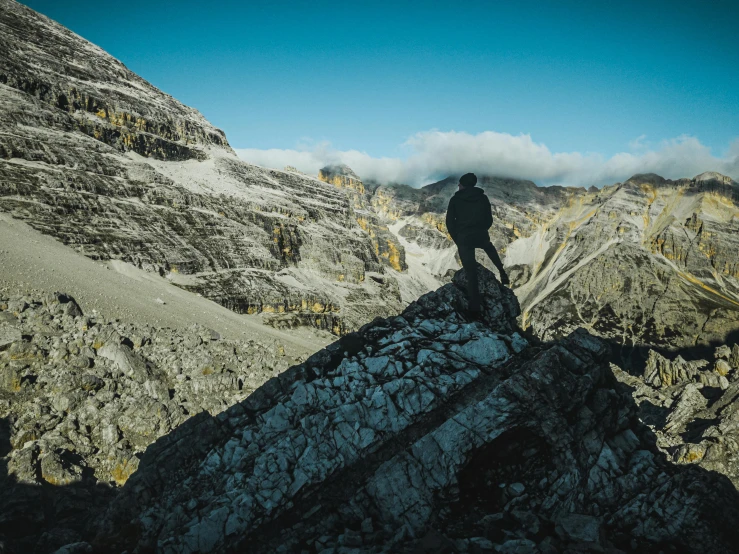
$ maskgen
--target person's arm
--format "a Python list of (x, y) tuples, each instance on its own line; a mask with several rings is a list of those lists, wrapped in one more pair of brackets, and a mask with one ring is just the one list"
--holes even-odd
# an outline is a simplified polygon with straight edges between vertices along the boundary
[(486, 209), (484, 215), (484, 226), (487, 231), (492, 225), (493, 221), (491, 205), (488, 197), (484, 194), (484, 201)]
[(454, 198), (452, 197), (449, 202), (449, 203), (446, 215), (446, 227), (449, 234), (454, 242), (456, 243), (457, 224), (456, 220), (456, 216), (454, 202)]

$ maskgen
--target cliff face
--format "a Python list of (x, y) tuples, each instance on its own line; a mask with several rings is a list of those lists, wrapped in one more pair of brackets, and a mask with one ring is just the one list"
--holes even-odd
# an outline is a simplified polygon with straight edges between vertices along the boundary
[[(357, 216), (345, 191), (298, 173), (266, 170), (241, 162), (230, 149), (223, 133), (205, 120), (202, 115), (153, 87), (106, 53), (56, 23), (11, 0), (0, 0), (0, 175), (0, 209), (97, 260), (120, 260), (156, 273), (241, 313), (266, 313), (265, 323), (287, 327), (309, 325), (341, 334), (377, 316), (397, 313), (402, 307), (401, 288), (396, 279), (404, 269), (404, 254), (378, 226), (360, 224), (367, 218)], [(402, 293), (403, 297), (414, 296), (416, 290)]]
[(654, 436), (639, 420), (628, 390), (618, 384), (607, 367), (607, 344), (581, 330), (556, 342), (541, 343), (517, 331), (518, 303), (487, 271), (482, 276), (485, 310), (483, 323), (469, 323), (459, 313), (465, 306), (463, 273), (444, 287), (417, 300), (399, 317), (373, 322), (270, 381), (244, 401), (215, 418), (195, 418), (149, 448), (140, 465), (95, 529), (100, 546), (173, 552), (290, 552), (350, 548), (355, 552), (452, 552), (645, 551), (730, 552), (734, 548), (737, 493), (727, 479), (698, 468), (671, 466), (656, 449)]
[[(99, 48), (85, 41), (67, 29), (11, 0), (3, 0), (0, 27), (4, 38), (0, 46), (0, 83), (37, 99), (42, 105), (57, 109), (51, 112), (58, 122), (113, 147), (119, 151), (132, 151), (144, 156), (172, 160), (203, 159), (202, 148), (208, 145), (228, 146), (224, 133), (211, 125), (195, 110), (185, 106), (155, 88)], [(0, 150), (6, 159), (15, 153), (24, 153), (33, 137), (20, 135), (10, 139), (6, 137)], [(30, 120), (52, 115), (29, 113)]]
[(319, 171), (318, 178), (344, 191), (351, 203), (357, 223), (369, 236), (377, 257), (385, 264), (398, 272), (402, 272), (408, 269), (406, 262), (404, 249), (394, 234), (389, 231), (386, 219), (382, 214), (375, 213), (370, 204), (370, 196), (360, 178), (346, 165), (328, 166)]

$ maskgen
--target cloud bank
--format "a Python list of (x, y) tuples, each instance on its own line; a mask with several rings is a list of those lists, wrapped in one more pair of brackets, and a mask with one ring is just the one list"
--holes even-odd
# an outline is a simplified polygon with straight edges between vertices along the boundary
[(667, 178), (691, 177), (706, 171), (717, 171), (739, 181), (739, 138), (732, 143), (724, 157), (716, 157), (696, 138), (687, 135), (664, 141), (653, 147), (648, 146), (643, 135), (630, 142), (631, 151), (620, 153), (608, 158), (596, 153), (562, 152), (553, 154), (545, 144), (534, 142), (530, 135), (514, 135), (489, 131), (474, 135), (463, 132), (426, 131), (414, 135), (402, 145), (407, 155), (403, 158), (373, 157), (357, 150), (339, 151), (325, 143), (288, 150), (236, 149), (237, 154), (247, 162), (266, 167), (280, 169), (289, 165), (314, 176), (323, 166), (342, 163), (348, 165), (364, 180), (373, 179), (383, 183), (402, 183), (419, 186), (453, 175), (460, 175), (469, 171), (484, 175), (529, 179), (541, 185), (599, 186), (625, 180), (636, 173), (656, 173)]

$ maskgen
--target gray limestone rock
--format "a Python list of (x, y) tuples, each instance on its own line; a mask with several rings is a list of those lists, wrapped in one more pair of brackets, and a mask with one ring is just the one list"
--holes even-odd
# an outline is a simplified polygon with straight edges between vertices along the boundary
[(15, 342), (21, 341), (22, 337), (20, 330), (17, 327), (9, 325), (8, 323), (0, 323), (0, 351), (7, 349)]
[[(609, 345), (581, 330), (562, 340), (546, 343), (530, 339), (512, 349), (518, 309), (511, 291), (501, 287), (489, 272), (482, 273), (486, 309), (482, 322), (465, 322), (463, 276), (412, 304), (399, 317), (376, 320), (266, 383), (245, 400), (217, 417), (193, 418), (149, 447), (141, 463), (97, 527), (96, 543), (133, 550), (159, 545), (173, 552), (221, 552), (248, 548), (254, 552), (297, 551), (310, 544), (319, 552), (350, 547), (355, 552), (410, 552), (430, 542), (454, 544), (461, 551), (554, 551), (674, 548), (679, 550), (729, 552), (733, 544), (725, 533), (736, 516), (738, 494), (728, 480), (696, 466), (671, 465), (654, 446), (654, 434), (636, 419), (637, 406), (614, 378), (607, 363)], [(695, 383), (678, 403), (678, 414), (697, 408)], [(122, 522), (133, 522), (134, 531), (120, 532)]]
[(732, 352), (729, 361), (733, 369), (739, 370), (739, 343), (733, 345)]
[(729, 359), (731, 356), (731, 348), (727, 345), (722, 345), (715, 349), (714, 355), (717, 360), (722, 359)]
[(119, 372), (127, 377), (143, 383), (149, 375), (146, 365), (127, 345), (122, 344), (106, 343), (98, 351), (98, 356), (111, 361), (114, 366)]
[[(0, 290), (0, 321), (11, 321), (21, 338), (0, 353), (0, 515), (0, 531), (19, 552), (50, 552), (81, 539), (80, 533), (100, 512), (100, 507), (138, 468), (142, 454), (151, 443), (202, 411), (214, 414), (243, 399), (275, 373), (287, 369), (288, 361), (274, 345), (220, 339), (212, 331), (197, 327), (193, 333), (125, 324), (93, 315), (72, 315), (63, 306), (77, 306), (73, 299), (63, 294), (64, 302), (29, 296), (7, 296)], [(66, 531), (58, 536), (52, 525), (60, 518), (71, 518), (72, 537)], [(37, 496), (51, 486), (55, 494), (42, 502)], [(7, 318), (11, 306), (17, 314)]]

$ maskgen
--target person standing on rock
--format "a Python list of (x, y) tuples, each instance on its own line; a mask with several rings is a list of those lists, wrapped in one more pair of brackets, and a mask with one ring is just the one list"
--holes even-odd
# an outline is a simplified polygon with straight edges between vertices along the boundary
[(509, 280), (499, 256), (488, 235), (488, 231), (492, 224), (492, 212), (489, 199), (481, 189), (476, 187), (478, 177), (473, 173), (467, 173), (460, 178), (458, 187), (459, 189), (450, 200), (446, 216), (446, 227), (451, 237), (457, 246), (462, 265), (465, 270), (467, 279), (469, 307), (470, 314), (474, 317), (479, 317), (481, 310), (477, 265), (475, 258), (475, 252), (477, 248), (483, 249), (500, 273), (500, 280), (503, 285), (509, 285)]

